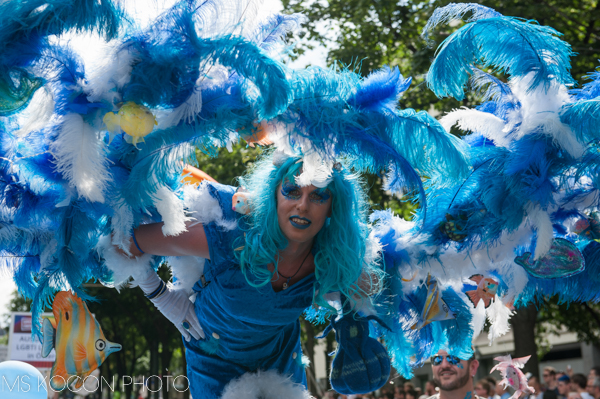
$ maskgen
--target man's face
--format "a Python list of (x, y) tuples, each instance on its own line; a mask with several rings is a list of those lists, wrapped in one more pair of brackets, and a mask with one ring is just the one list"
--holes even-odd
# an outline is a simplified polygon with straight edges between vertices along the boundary
[(427, 381), (425, 386), (425, 390), (426, 394), (431, 396), (431, 395), (435, 394), (435, 389), (433, 385), (430, 381)]
[(475, 391), (477, 395), (484, 398), (488, 397), (488, 392), (486, 388), (482, 385), (478, 383), (475, 387)]
[(559, 381), (558, 384), (558, 390), (560, 395), (564, 396), (568, 396), (570, 385), (569, 383), (563, 381)]
[(594, 378), (590, 379), (588, 379), (586, 387), (586, 391), (595, 398), (598, 398), (600, 389), (594, 386)]
[(451, 361), (448, 361), (448, 355), (446, 351), (440, 350), (437, 355), (437, 359), (442, 359), (440, 364), (436, 364), (432, 361), (433, 380), (442, 391), (451, 391), (460, 389), (468, 383), (477, 369), (478, 363), (476, 359), (469, 362), (464, 360), (453, 361), (451, 356)]
[(543, 374), (544, 383), (547, 385), (554, 383), (556, 376), (550, 373), (549, 371), (545, 370), (544, 369)]

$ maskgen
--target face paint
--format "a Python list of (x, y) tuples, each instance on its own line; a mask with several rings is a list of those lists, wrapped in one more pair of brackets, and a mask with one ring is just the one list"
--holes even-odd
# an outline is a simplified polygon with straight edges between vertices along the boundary
[(323, 189), (317, 189), (310, 193), (309, 198), (311, 202), (321, 205), (328, 201), (331, 196), (331, 194), (329, 190), (325, 188)]
[(470, 391), (465, 395), (464, 399), (471, 399), (472, 397), (472, 392)]
[(286, 199), (293, 200), (297, 200), (301, 198), (302, 194), (300, 188), (296, 185), (291, 183), (286, 179), (282, 184), (281, 189), (281, 193)]
[(461, 369), (464, 369), (463, 365), (460, 363), (455, 366)]
[[(302, 193), (300, 187), (292, 183), (287, 179), (282, 182), (281, 191), (282, 195), (287, 199), (292, 200), (298, 200), (302, 197)], [(327, 202), (331, 197), (331, 193), (328, 189), (324, 188), (320, 188), (313, 191), (309, 194), (309, 200), (313, 203), (321, 205)]]

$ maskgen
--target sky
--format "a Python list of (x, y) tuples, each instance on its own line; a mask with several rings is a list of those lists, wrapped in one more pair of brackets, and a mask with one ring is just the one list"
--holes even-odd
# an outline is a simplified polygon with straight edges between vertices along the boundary
[[(308, 64), (325, 67), (325, 63), (327, 51), (324, 47), (316, 46), (315, 49), (308, 51), (298, 59), (289, 65), (295, 69), (305, 68)], [(8, 312), (8, 305), (13, 292), (17, 288), (12, 280), (8, 275), (0, 273), (0, 316)], [(264, 0), (259, 11), (259, 17), (265, 17), (272, 13), (280, 12), (283, 8), (280, 0)], [(148, 4), (147, 0), (135, 0), (125, 3), (129, 11), (134, 10), (149, 10)], [(78, 52), (85, 52), (90, 49), (89, 39), (73, 40), (72, 44)], [(167, 7), (169, 3), (173, 3), (173, 0), (154, 0), (154, 4)], [(94, 54), (91, 52), (83, 55), (84, 59), (93, 58)], [(0, 326), (4, 327), (2, 317), (0, 317)]]

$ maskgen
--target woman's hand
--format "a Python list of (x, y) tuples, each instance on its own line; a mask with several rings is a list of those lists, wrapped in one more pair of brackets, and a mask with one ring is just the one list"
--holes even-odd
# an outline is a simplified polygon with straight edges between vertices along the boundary
[(199, 339), (203, 339), (205, 335), (195, 313), (194, 305), (189, 299), (187, 294), (182, 290), (174, 290), (170, 284), (164, 283), (157, 274), (153, 272), (148, 273), (146, 278), (136, 282), (146, 295), (154, 304), (159, 311), (176, 326), (187, 342), (192, 338)]

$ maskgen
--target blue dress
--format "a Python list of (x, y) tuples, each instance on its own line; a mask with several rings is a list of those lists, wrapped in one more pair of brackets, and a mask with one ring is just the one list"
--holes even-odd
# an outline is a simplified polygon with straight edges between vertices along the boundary
[[(315, 278), (313, 273), (282, 291), (275, 292), (270, 283), (258, 288), (251, 286), (242, 272), (233, 250), (237, 239), (244, 234), (239, 228), (227, 231), (214, 223), (204, 225), (210, 253), (210, 260), (205, 262), (203, 278), (195, 284), (194, 289), (196, 293), (195, 310), (200, 323), (206, 335), (206, 339), (186, 341), (186, 357), (192, 397), (206, 399), (219, 398), (227, 383), (247, 372), (273, 369), (299, 383), (306, 384), (300, 341), (300, 326), (299, 317), (312, 301)], [(238, 219), (238, 226), (244, 222), (230, 209), (235, 188), (214, 183), (209, 185), (209, 193), (219, 201), (225, 218), (229, 220)]]

